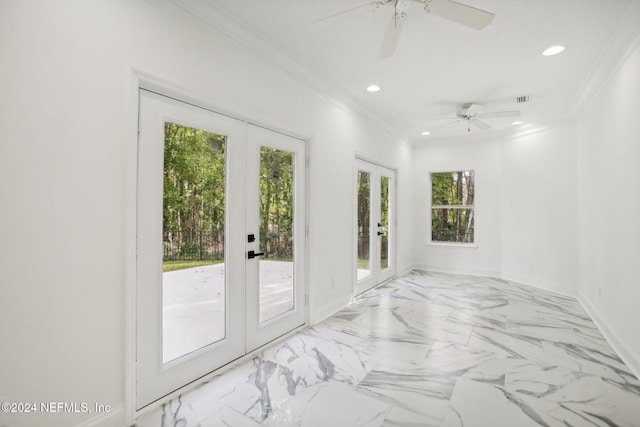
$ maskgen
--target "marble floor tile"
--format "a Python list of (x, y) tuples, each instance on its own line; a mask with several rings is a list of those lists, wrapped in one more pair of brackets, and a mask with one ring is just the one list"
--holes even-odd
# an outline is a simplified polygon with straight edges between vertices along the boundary
[(197, 388), (141, 416), (137, 427), (289, 426), (370, 427), (389, 426), (516, 427), (539, 426), (640, 426), (640, 382), (616, 354), (580, 305), (575, 299), (500, 279), (435, 273), (415, 270), (357, 297), (352, 304), (319, 324), (314, 325), (263, 351), (251, 360), (223, 373)]

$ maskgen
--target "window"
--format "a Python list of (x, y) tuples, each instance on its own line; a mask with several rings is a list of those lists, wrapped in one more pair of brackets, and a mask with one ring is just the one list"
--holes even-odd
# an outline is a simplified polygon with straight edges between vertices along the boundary
[(457, 171), (454, 172), (431, 173), (431, 201), (431, 219), (432, 223), (431, 234), (431, 242), (470, 243), (474, 243), (474, 211), (475, 171)]

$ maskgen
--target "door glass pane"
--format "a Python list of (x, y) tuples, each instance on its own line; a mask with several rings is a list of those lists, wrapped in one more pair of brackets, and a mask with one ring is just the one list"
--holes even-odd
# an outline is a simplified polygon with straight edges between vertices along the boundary
[(390, 178), (382, 175), (380, 180), (381, 184), (380, 215), (381, 220), (379, 224), (379, 233), (381, 240), (380, 263), (381, 271), (389, 267), (389, 216), (390, 212), (389, 208), (390, 188)]
[(260, 150), (260, 180), (259, 184), (260, 194), (260, 249), (265, 255), (260, 258), (260, 323), (266, 321), (294, 309), (294, 193), (295, 189), (294, 174), (295, 163), (294, 153), (270, 147), (262, 146)]
[(370, 248), (370, 187), (371, 177), (370, 173), (363, 171), (358, 171), (357, 190), (357, 220), (358, 226), (357, 257), (357, 279), (360, 280), (370, 276), (371, 275)]
[(225, 338), (225, 280), (224, 257), (226, 138), (227, 137), (165, 121), (163, 211), (163, 362), (168, 362)]

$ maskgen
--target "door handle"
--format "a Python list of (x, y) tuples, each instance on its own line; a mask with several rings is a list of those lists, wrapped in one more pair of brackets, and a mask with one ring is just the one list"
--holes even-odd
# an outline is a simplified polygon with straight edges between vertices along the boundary
[(385, 235), (385, 233), (380, 231), (378, 231), (377, 234), (378, 236)]
[(263, 256), (266, 254), (263, 252), (257, 252), (257, 253), (252, 250), (249, 250), (247, 254), (248, 259), (252, 259), (256, 257)]

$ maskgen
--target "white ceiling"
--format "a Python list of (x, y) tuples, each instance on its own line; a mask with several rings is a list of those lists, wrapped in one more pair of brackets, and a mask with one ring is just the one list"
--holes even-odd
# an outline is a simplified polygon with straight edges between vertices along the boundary
[[(543, 125), (566, 117), (574, 112), (583, 86), (596, 64), (606, 55), (605, 51), (633, 0), (457, 0), (461, 3), (495, 13), (495, 20), (483, 30), (477, 31), (424, 12), (419, 2), (410, 7), (395, 55), (388, 59), (378, 59), (378, 51), (388, 22), (394, 10), (387, 6), (375, 14), (368, 8), (346, 20), (337, 20), (323, 31), (313, 32), (307, 27), (312, 22), (359, 5), (366, 4), (368, 0), (199, 0), (230, 24), (225, 31), (236, 32), (234, 38), (252, 40), (263, 46), (269, 46), (276, 61), (287, 57), (286, 66), (309, 72), (385, 125), (396, 135), (411, 142), (448, 137), (470, 137)], [(512, 126), (513, 118), (485, 119), (491, 126), (491, 130), (467, 129), (467, 122), (461, 122), (435, 129), (448, 121), (430, 119), (454, 116), (460, 105), (468, 102), (480, 104), (484, 112), (520, 110), (523, 125)], [(543, 49), (558, 44), (566, 46), (565, 52), (551, 57), (542, 56)], [(181, 7), (208, 19), (194, 4), (183, 0)], [(383, 87), (379, 93), (369, 93), (364, 89), (373, 82)], [(527, 104), (516, 104), (516, 96), (530, 96)], [(425, 130), (433, 130), (430, 136), (420, 136)]]

